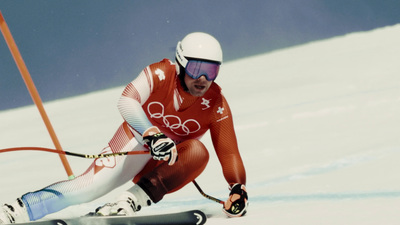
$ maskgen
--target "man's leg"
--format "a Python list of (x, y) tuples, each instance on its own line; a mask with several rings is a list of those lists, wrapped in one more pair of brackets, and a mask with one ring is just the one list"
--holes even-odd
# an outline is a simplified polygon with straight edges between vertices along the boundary
[(161, 200), (165, 194), (178, 190), (193, 180), (201, 174), (207, 165), (209, 158), (209, 154), (205, 146), (199, 141), (195, 139), (191, 139), (177, 145), (178, 153), (178, 161), (173, 166), (169, 166), (168, 163), (163, 162), (151, 171), (142, 176), (137, 183), (150, 198), (155, 203)]
[[(55, 183), (38, 191), (25, 194), (21, 198), (25, 205), (29, 214), (30, 220), (36, 220), (41, 218), (48, 214), (53, 213), (72, 205), (79, 204), (91, 201), (106, 194), (117, 187), (132, 179), (135, 175), (141, 171), (147, 162), (152, 158), (149, 154), (139, 155), (119, 156), (96, 159), (86, 171), (81, 175), (72, 180), (68, 180)], [(125, 122), (117, 131), (110, 142), (108, 147), (104, 149), (102, 153), (123, 152), (129, 151), (144, 150), (144, 147), (137, 142), (127, 127)]]

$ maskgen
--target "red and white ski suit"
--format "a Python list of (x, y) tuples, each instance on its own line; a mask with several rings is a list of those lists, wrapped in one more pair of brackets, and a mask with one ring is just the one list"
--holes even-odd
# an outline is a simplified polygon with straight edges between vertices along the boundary
[(222, 167), (223, 173), (228, 184), (240, 183), (246, 184), (246, 176), (244, 166), (239, 152), (230, 109), (226, 100), (222, 94), (220, 88), (216, 83), (212, 84), (207, 92), (202, 97), (195, 97), (184, 91), (177, 74), (176, 65), (168, 59), (164, 59), (145, 68), (138, 77), (126, 86), (118, 103), (118, 108), (124, 121), (102, 153), (146, 150), (143, 144), (142, 135), (145, 130), (152, 126), (156, 126), (177, 144), (178, 161), (170, 167), (167, 162), (153, 160), (150, 154), (129, 156), (120, 156), (96, 159), (88, 169), (81, 175), (73, 180), (58, 182), (38, 191), (25, 194), (22, 199), (27, 207), (31, 220), (36, 220), (46, 215), (60, 210), (68, 206), (94, 200), (131, 179), (140, 186), (154, 202), (160, 201), (165, 194), (178, 190), (201, 174), (205, 168), (209, 158), (208, 151), (199, 140), (209, 129), (214, 148)]

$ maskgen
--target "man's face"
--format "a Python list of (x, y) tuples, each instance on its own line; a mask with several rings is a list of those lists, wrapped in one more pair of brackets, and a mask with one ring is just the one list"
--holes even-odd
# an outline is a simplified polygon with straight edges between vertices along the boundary
[(204, 95), (207, 91), (211, 85), (213, 81), (208, 81), (204, 75), (196, 79), (191, 78), (189, 75), (185, 74), (184, 81), (188, 89), (188, 92), (192, 95), (198, 97), (200, 97)]

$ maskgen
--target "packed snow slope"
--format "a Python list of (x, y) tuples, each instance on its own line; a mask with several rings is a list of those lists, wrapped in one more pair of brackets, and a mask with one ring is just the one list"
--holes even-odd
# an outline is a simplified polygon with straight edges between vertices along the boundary
[[(206, 199), (190, 184), (178, 192), (167, 196), (160, 203), (142, 210), (140, 214), (162, 213), (190, 209), (204, 210), (209, 217), (207, 224), (371, 224), (400, 224), (400, 130), (400, 25), (359, 33), (355, 33), (225, 63), (217, 80), (222, 87), (233, 111), (237, 136), (248, 176), (247, 184), (250, 204), (247, 215), (241, 218), (229, 219), (221, 212), (221, 205)], [(62, 145), (65, 150), (88, 154), (97, 154), (105, 147), (122, 120), (115, 106), (124, 87), (119, 87), (105, 91), (92, 93), (82, 96), (45, 103), (45, 107)], [(67, 177), (57, 155), (43, 152), (26, 151), (0, 154), (0, 203), (10, 202), (24, 193), (38, 189)], [(0, 148), (20, 146), (32, 146), (53, 147), (52, 143), (35, 106), (0, 112)], [(228, 195), (228, 190), (208, 135), (203, 139), (212, 155), (209, 164), (197, 181), (206, 193), (225, 200)], [(125, 189), (131, 184), (127, 184), (117, 190), (93, 202), (68, 208), (47, 218), (79, 216), (116, 197), (120, 191)], [(75, 174), (80, 175), (92, 160), (68, 157)]]

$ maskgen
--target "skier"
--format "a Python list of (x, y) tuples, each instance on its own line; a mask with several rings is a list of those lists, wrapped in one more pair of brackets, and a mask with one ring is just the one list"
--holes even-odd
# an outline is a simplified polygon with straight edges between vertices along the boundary
[(149, 150), (149, 154), (130, 156), (119, 156), (96, 159), (84, 173), (74, 179), (57, 182), (37, 191), (24, 194), (12, 204), (4, 204), (0, 210), (0, 224), (34, 221), (72, 205), (88, 202), (100, 197), (130, 180), (135, 184), (120, 195), (114, 203), (108, 203), (96, 209), (96, 214), (101, 216), (118, 215), (132, 215), (143, 207), (159, 202), (167, 194), (178, 190), (192, 181), (201, 174), (209, 160), (208, 150), (199, 140), (209, 129), (216, 154), (221, 164), (224, 176), (230, 188), (229, 196), (222, 208), (229, 217), (238, 217), (245, 214), (248, 204), (248, 198), (246, 188), (246, 172), (238, 148), (231, 111), (219, 87), (214, 81), (217, 77), (223, 56), (220, 44), (214, 37), (206, 33), (197, 32), (186, 35), (176, 46), (175, 62), (166, 59), (148, 66), (130, 83), (126, 86), (118, 103), (118, 108), (124, 120), (102, 153), (112, 153)]

